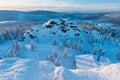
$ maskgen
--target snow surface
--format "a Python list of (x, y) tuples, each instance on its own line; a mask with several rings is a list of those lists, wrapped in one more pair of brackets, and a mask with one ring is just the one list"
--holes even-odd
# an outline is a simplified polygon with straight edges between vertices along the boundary
[(105, 57), (101, 57), (99, 62), (98, 60), (97, 62), (97, 57), (99, 56), (93, 55), (88, 54), (86, 55), (79, 55), (75, 57), (76, 63), (76, 68), (79, 69), (86, 69), (86, 70), (94, 68), (99, 67), (100, 63), (102, 66), (102, 64), (106, 65), (104, 64), (110, 64), (110, 63), (109, 59)]
[[(108, 36), (102, 35), (98, 32), (95, 30), (86, 30), (76, 25), (78, 24), (70, 21), (64, 20), (51, 20), (42, 25), (36, 26), (25, 32), (24, 37), (24, 41), (19, 42), (13, 41), (8, 41), (0, 44), (0, 80), (119, 80), (120, 72), (120, 65), (119, 60), (118, 60), (116, 55), (117, 53), (120, 49), (120, 43), (113, 38)], [(101, 55), (100, 60), (100, 61), (95, 60), (98, 56), (99, 55)], [(101, 54), (101, 50), (104, 54)]]
[(0, 60), (0, 80), (119, 80), (120, 72), (119, 73), (120, 68), (120, 64), (111, 64), (106, 66), (98, 67), (100, 68), (95, 68), (87, 70), (81, 69), (77, 69), (73, 70), (67, 69), (63, 67), (56, 67), (53, 63), (46, 61), (40, 61), (40, 62), (34, 59), (28, 59), (12, 58), (6, 58), (8, 59), (4, 59)]

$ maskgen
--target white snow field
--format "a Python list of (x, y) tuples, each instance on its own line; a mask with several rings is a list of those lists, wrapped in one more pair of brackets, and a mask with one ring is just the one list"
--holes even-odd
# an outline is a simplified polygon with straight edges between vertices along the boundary
[(0, 80), (120, 80), (120, 51), (120, 45), (119, 41), (112, 37), (104, 35), (102, 35), (98, 32), (95, 30), (86, 30), (77, 25), (77, 23), (62, 19), (60, 20), (51, 20), (47, 22), (42, 25), (36, 26), (31, 28), (30, 30), (26, 31), (23, 37), (24, 41), (7, 41), (3, 43), (0, 44)]
[(33, 59), (26, 59), (12, 58), (8, 58), (6, 59), (0, 60), (0, 80), (119, 80), (120, 73), (119, 69), (120, 71), (120, 66), (119, 62), (118, 64), (111, 64), (103, 67), (103, 66), (98, 68), (88, 69), (89, 70), (79, 69), (75, 69), (73, 70), (67, 69), (63, 67), (56, 67), (53, 63), (46, 61), (40, 61), (40, 62)]
[(110, 63), (109, 59), (105, 57), (101, 57), (99, 62), (97, 61), (95, 60), (97, 60), (97, 56), (95, 55), (85, 54), (87, 55), (79, 55), (75, 57), (76, 63), (76, 68), (79, 69), (86, 69), (86, 70), (94, 68), (99, 67), (99, 64), (103, 65), (101, 64), (105, 65)]

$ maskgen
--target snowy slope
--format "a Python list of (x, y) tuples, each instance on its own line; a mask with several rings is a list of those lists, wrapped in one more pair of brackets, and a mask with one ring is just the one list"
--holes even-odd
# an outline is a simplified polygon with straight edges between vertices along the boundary
[(33, 59), (26, 59), (12, 58), (8, 58), (6, 59), (0, 60), (0, 80), (119, 80), (120, 72), (119, 73), (120, 68), (120, 64), (112, 64), (107, 66), (99, 67), (101, 68), (96, 68), (88, 70), (78, 69), (74, 70), (70, 70), (63, 67), (57, 67), (53, 64), (51, 62), (45, 61), (41, 61), (39, 62)]
[(73, 79), (78, 80), (81, 78), (75, 74), (67, 69), (66, 69), (62, 67), (55, 67), (55, 65), (50, 62), (45, 61), (39, 62), (35, 60), (31, 59), (25, 59), (14, 58), (10, 59), (6, 59), (0, 60), (0, 80), (70, 80), (68, 79), (75, 80)]
[(76, 66), (77, 69), (86, 69), (86, 70), (94, 68), (99, 67), (100, 63), (102, 65), (106, 65), (110, 64), (110, 63), (109, 59), (105, 57), (101, 57), (99, 62), (98, 60), (97, 62), (97, 57), (99, 56), (87, 54), (85, 55), (81, 55), (75, 56)]
[(17, 58), (12, 58), (10, 59), (6, 59), (0, 60), (0, 80), (35, 80), (33, 79), (37, 80), (39, 78), (37, 74), (39, 71), (38, 72), (39, 66), (38, 64), (40, 64), (34, 60), (26, 60), (28, 59), (25, 60)]
[(71, 71), (74, 72), (76, 74), (78, 74), (81, 78), (82, 76), (82, 80), (119, 80), (120, 78), (119, 79), (120, 74), (119, 69), (120, 71), (120, 64), (119, 63), (117, 64), (110, 64), (110, 65), (97, 68), (95, 68), (88, 70), (79, 69), (73, 70)]
[(51, 20), (47, 22), (41, 26), (37, 26), (30, 29), (32, 30), (25, 31), (27, 32), (24, 34), (25, 41), (23, 42), (28, 43), (32, 42), (31, 41), (35, 42), (39, 41), (39, 44), (51, 44), (49, 45), (56, 44), (57, 46), (61, 46), (74, 49), (75, 50), (80, 51), (80, 53), (85, 54), (90, 54), (94, 53), (94, 49), (96, 49), (98, 54), (100, 49), (104, 49), (106, 54), (104, 56), (108, 57), (108, 58), (112, 59), (112, 61), (116, 59), (116, 54), (118, 50), (119, 52), (120, 47), (120, 43), (118, 41), (111, 37), (105, 35), (101, 35), (100, 33), (95, 30), (86, 30), (76, 25), (78, 24), (70, 21), (64, 20)]
[[(23, 37), (24, 39), (25, 40), (20, 42), (16, 41), (8, 41), (4, 43), (0, 44), (0, 80), (119, 80), (119, 76), (116, 75), (120, 75), (119, 70), (120, 72), (120, 66), (119, 61), (117, 54), (120, 48), (120, 44), (118, 41), (111, 37), (105, 35), (101, 35), (100, 33), (95, 30), (86, 30), (77, 25), (77, 23), (62, 19), (60, 20), (50, 20), (42, 25), (40, 25), (33, 27), (25, 32)], [(81, 69), (76, 69), (76, 68), (80, 68)], [(99, 56), (99, 59), (95, 59), (98, 58)]]

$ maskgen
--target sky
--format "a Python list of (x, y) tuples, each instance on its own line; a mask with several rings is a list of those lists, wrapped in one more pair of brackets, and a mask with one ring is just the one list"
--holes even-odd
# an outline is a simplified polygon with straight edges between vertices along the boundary
[(87, 10), (85, 11), (94, 10), (92, 11), (97, 10), (120, 10), (120, 0), (0, 0), (0, 10), (20, 10), (24, 11), (37, 10), (43, 10), (58, 11), (82, 11)]

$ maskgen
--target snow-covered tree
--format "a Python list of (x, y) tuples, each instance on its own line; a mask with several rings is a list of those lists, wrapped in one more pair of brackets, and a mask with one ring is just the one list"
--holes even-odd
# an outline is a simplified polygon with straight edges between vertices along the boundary
[(60, 66), (60, 64), (58, 58), (56, 58), (54, 63), (55, 63), (56, 66)]
[(93, 54), (96, 55), (97, 53), (97, 49), (98, 48), (94, 47)]
[(77, 49), (78, 47), (78, 42), (75, 38), (72, 44), (72, 49)]
[(59, 49), (61, 50), (64, 46), (63, 47), (63, 42), (61, 41), (59, 45)]
[(30, 47), (31, 51), (33, 51), (35, 47), (34, 48), (34, 43), (32, 42), (30, 42)]
[(60, 60), (60, 66), (62, 66), (62, 60)]
[(46, 60), (53, 62), (54, 60), (53, 61), (53, 56), (52, 55), (48, 55)]
[(37, 35), (36, 38), (36, 43), (39, 43), (39, 39)]
[(71, 43), (70, 40), (65, 40), (64, 42), (64, 46), (70, 48), (71, 47)]
[(66, 57), (68, 53), (66, 48), (65, 48), (63, 53), (63, 57)]
[(106, 52), (104, 48), (102, 48), (99, 50), (99, 54), (102, 56), (104, 56)]
[(58, 57), (58, 53), (56, 49), (55, 48), (52, 52), (52, 56), (54, 57)]
[(103, 57), (106, 52), (105, 49), (101, 48), (98, 53), (97, 61), (100, 61), (100, 58), (102, 55)]
[(53, 40), (53, 45), (57, 45), (57, 41), (55, 37)]
[(77, 51), (78, 49), (81, 53), (82, 49), (82, 44), (78, 44)]
[(120, 50), (119, 50), (116, 55), (118, 60), (120, 60)]
[(20, 52), (20, 47), (17, 41), (14, 41), (12, 46), (10, 50), (6, 56), (7, 57), (17, 57), (18, 55), (19, 50)]
[(58, 53), (56, 49), (53, 49), (52, 53), (49, 55), (48, 55), (46, 60), (53, 62), (56, 66), (60, 66), (61, 65), (60, 61), (58, 57)]

